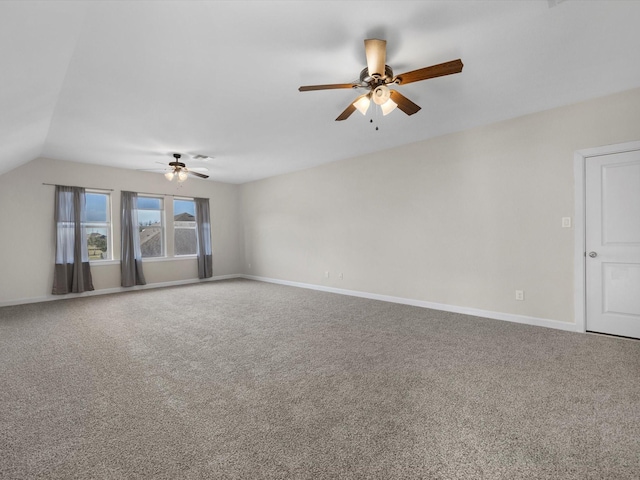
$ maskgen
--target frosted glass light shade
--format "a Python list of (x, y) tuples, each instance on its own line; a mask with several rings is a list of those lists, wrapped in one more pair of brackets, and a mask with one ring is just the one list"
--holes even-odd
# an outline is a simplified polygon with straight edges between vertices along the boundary
[(363, 115), (365, 115), (370, 105), (370, 99), (366, 96), (362, 96), (362, 97), (355, 101), (353, 104), (359, 112)]
[(174, 178), (174, 174), (175, 175), (173, 171), (171, 171), (164, 174), (165, 178), (170, 181)]
[(390, 89), (386, 85), (382, 85), (375, 88), (373, 92), (373, 101), (378, 105), (382, 105), (387, 102), (390, 97)]
[(188, 175), (184, 170), (183, 172), (182, 170), (178, 172), (178, 181), (181, 182), (186, 180), (188, 176)]
[(385, 103), (381, 105), (381, 109), (384, 116), (385, 116), (393, 111), (397, 106), (397, 105), (393, 100), (389, 99)]

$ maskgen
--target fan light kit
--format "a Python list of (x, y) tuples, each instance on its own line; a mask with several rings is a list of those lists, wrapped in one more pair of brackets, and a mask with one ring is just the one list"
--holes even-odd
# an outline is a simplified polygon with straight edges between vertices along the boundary
[(175, 178), (177, 178), (177, 182), (182, 182), (187, 179), (189, 174), (202, 178), (208, 178), (208, 175), (207, 175), (187, 169), (186, 165), (184, 163), (180, 162), (181, 154), (177, 153), (174, 153), (173, 156), (176, 160), (168, 164), (172, 169), (164, 174), (167, 180), (171, 181)]
[(422, 108), (395, 90), (388, 87), (392, 85), (401, 85), (462, 72), (463, 62), (459, 59), (411, 71), (394, 76), (392, 69), (386, 63), (386, 40), (374, 39), (368, 39), (364, 41), (367, 67), (360, 72), (360, 82), (337, 84), (302, 86), (298, 88), (300, 92), (318, 90), (351, 88), (356, 89), (363, 88), (369, 91), (360, 96), (337, 117), (335, 121), (341, 121), (346, 119), (356, 110), (365, 115), (371, 105), (371, 100), (380, 107), (385, 116), (397, 108), (409, 116), (416, 113)]

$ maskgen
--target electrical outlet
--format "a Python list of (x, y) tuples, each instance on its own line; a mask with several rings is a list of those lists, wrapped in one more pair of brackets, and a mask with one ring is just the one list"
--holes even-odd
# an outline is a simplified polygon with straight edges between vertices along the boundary
[(571, 217), (562, 217), (562, 227), (565, 228), (571, 228)]
[(341, 279), (341, 281), (344, 277), (342, 272), (340, 272), (339, 275), (339, 279)]
[(516, 290), (515, 295), (515, 299), (519, 301), (523, 301), (524, 299), (524, 291), (522, 290)]
[(330, 276), (330, 275), (329, 271), (325, 271), (325, 278), (329, 278)]

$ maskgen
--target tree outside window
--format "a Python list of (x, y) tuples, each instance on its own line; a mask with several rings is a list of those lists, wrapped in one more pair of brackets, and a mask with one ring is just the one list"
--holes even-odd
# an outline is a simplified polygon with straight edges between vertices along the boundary
[(87, 191), (85, 195), (86, 203), (86, 222), (84, 226), (90, 261), (107, 260), (111, 260), (111, 246), (110, 197), (109, 193), (91, 191)]

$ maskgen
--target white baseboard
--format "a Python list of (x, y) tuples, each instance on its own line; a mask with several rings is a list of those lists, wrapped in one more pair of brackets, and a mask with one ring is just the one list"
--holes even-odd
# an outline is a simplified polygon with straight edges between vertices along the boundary
[(313, 284), (303, 283), (249, 275), (240, 275), (238, 277), (253, 280), (310, 289), (327, 292), (408, 305), (437, 310), (457, 313), (486, 318), (507, 321), (517, 323), (575, 332), (579, 330), (576, 324), (541, 318), (483, 310), (474, 308), (450, 305), (392, 296), (349, 290)]
[(206, 282), (237, 278), (241, 278), (243, 276), (236, 274), (210, 277), (206, 279), (188, 279), (184, 280), (154, 283), (129, 287), (116, 287), (96, 290), (80, 293), (72, 293), (61, 295), (50, 295), (13, 300), (0, 302), (0, 307), (23, 304), (34, 303), (92, 296), (150, 289), (183, 285)]
[(0, 307), (15, 305), (84, 297), (149, 289), (176, 286), (229, 279), (240, 278), (284, 285), (358, 297), (408, 305), (487, 318), (569, 331), (581, 331), (576, 324), (534, 317), (483, 310), (467, 307), (463, 307), (379, 294), (337, 288), (271, 278), (240, 274), (232, 274), (211, 277), (207, 279), (191, 279), (150, 284), (131, 287), (117, 287), (81, 293), (72, 293), (64, 295), (51, 295), (13, 300), (0, 302)]

